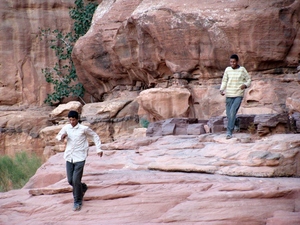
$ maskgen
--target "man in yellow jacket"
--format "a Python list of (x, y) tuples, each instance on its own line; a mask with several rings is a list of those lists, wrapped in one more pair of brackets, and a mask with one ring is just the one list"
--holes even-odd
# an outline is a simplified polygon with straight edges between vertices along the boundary
[(226, 113), (228, 121), (226, 138), (228, 139), (232, 138), (232, 134), (235, 126), (239, 129), (239, 120), (235, 117), (238, 111), (242, 101), (244, 94), (245, 89), (249, 87), (251, 83), (251, 78), (248, 73), (246, 69), (238, 64), (240, 58), (236, 54), (232, 54), (230, 58), (230, 66), (226, 68), (223, 76), (220, 91), (221, 96), (226, 94)]

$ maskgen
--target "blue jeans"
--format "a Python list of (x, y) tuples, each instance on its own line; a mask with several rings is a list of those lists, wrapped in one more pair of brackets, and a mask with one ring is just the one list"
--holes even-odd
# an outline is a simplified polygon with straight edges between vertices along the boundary
[(226, 97), (226, 113), (228, 122), (227, 127), (227, 135), (232, 135), (232, 133), (234, 129), (235, 124), (237, 123), (236, 120), (236, 116), (240, 106), (243, 98), (241, 97)]
[(74, 204), (78, 204), (80, 205), (82, 204), (83, 192), (83, 185), (85, 185), (81, 183), (85, 161), (73, 163), (67, 161), (66, 164), (67, 178), (68, 182), (73, 188), (73, 190)]

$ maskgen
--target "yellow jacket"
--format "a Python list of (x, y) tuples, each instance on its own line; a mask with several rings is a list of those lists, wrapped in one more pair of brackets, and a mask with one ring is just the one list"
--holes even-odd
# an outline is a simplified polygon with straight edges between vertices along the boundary
[(247, 71), (244, 67), (240, 66), (239, 68), (234, 69), (231, 67), (227, 67), (225, 70), (222, 80), (220, 91), (222, 91), (226, 90), (226, 97), (243, 97), (245, 91), (240, 88), (244, 83), (248, 88), (250, 86), (251, 82), (251, 78)]

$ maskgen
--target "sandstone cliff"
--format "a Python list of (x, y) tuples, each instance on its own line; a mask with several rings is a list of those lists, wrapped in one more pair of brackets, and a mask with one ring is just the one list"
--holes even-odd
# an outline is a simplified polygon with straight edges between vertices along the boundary
[[(296, 98), (299, 94), (299, 74), (296, 69), (299, 64), (299, 51), (300, 33), (299, 29), (300, 11), (300, 4), (299, 0), (289, 1), (280, 0), (274, 1), (250, 1), (245, 0), (233, 1), (189, 1), (132, 0), (128, 1), (102, 1), (95, 14), (93, 24), (89, 32), (77, 42), (73, 54), (74, 59), (80, 80), (84, 83), (87, 91), (97, 100), (104, 100), (110, 95), (121, 88), (132, 90), (151, 88), (158, 88), (139, 96), (140, 113), (155, 121), (181, 115), (204, 119), (221, 114), (225, 110), (222, 105), (224, 100), (217, 94), (223, 71), (228, 64), (228, 57), (233, 53), (240, 54), (241, 64), (245, 66), (252, 76), (253, 82), (251, 87), (247, 92), (241, 109), (241, 113), (267, 113), (288, 111), (286, 104), (287, 98)], [(180, 99), (178, 95), (186, 96)], [(176, 107), (181, 108), (179, 112)]]
[[(165, 223), (184, 224), (240, 224), (295, 225), (300, 223), (299, 170), (299, 145), (298, 134), (285, 134), (291, 118), (296, 120), (296, 132), (300, 131), (299, 73), (300, 15), (300, 0), (251, 1), (182, 0), (102, 0), (95, 14), (92, 26), (88, 33), (77, 42), (73, 54), (79, 78), (87, 90), (86, 105), (73, 101), (54, 109), (43, 105), (43, 100), (51, 88), (45, 81), (40, 69), (53, 64), (54, 55), (37, 36), (38, 28), (57, 28), (69, 30), (68, 7), (72, 6), (73, 0), (11, 1), (0, 1), (1, 40), (0, 71), (0, 154), (14, 155), (16, 151), (34, 151), (48, 159), (23, 189), (0, 194), (0, 224), (73, 224), (78, 221), (88, 224), (161, 224)], [(83, 180), (88, 183), (90, 188), (85, 197), (83, 210), (76, 215), (71, 212), (71, 188), (66, 182), (62, 154), (65, 145), (55, 142), (54, 136), (65, 122), (66, 111), (73, 108), (81, 112), (83, 122), (89, 125), (101, 136), (105, 153), (100, 162), (91, 148)], [(223, 71), (228, 64), (228, 57), (233, 53), (239, 54), (242, 64), (248, 69), (253, 81), (245, 96), (240, 112), (245, 118), (244, 131), (230, 140), (225, 140), (224, 130), (224, 98), (220, 96), (218, 91)], [(172, 124), (173, 117), (196, 118), (205, 124), (209, 120), (213, 134), (209, 133), (202, 124)], [(145, 137), (145, 129), (137, 130), (139, 119), (151, 120), (152, 137)], [(249, 118), (265, 137), (249, 134)]]
[(54, 53), (47, 45), (47, 41), (41, 41), (39, 35), (39, 28), (45, 29), (49, 28), (54, 29), (69, 30), (71, 25), (70, 21), (68, 8), (73, 6), (73, 0), (62, 1), (50, 0), (33, 1), (31, 0), (17, 1), (0, 1), (0, 24), (1, 36), (0, 43), (1, 47), (0, 64), (0, 106), (25, 105), (34, 105), (41, 106), (47, 94), (52, 89), (46, 82), (44, 77), (41, 72), (41, 69), (54, 64)]
[(73, 1), (69, 0), (63, 1), (49, 0), (34, 1), (30, 0), (14, 1), (0, 1), (0, 28), (1, 32), (0, 45), (0, 120), (1, 127), (0, 140), (1, 145), (0, 154), (5, 154), (13, 156), (17, 151), (25, 151), (34, 152), (41, 155), (45, 146), (39, 137), (39, 132), (41, 128), (51, 125), (51, 121), (48, 121), (49, 113), (52, 109), (44, 106), (43, 102), (47, 94), (51, 91), (51, 87), (46, 83), (45, 78), (41, 71), (42, 68), (51, 67), (55, 62), (55, 56), (53, 51), (49, 49), (48, 44), (46, 40), (40, 40), (39, 33), (39, 29), (60, 29), (65, 31), (70, 29), (69, 7), (73, 7)]
[[(94, 14), (92, 26), (88, 33), (77, 42), (73, 54), (79, 78), (87, 91), (86, 103), (101, 101), (101, 115), (93, 118), (89, 115), (88, 120), (97, 126), (103, 126), (101, 133), (105, 141), (111, 141), (140, 126), (137, 121), (142, 118), (151, 122), (176, 117), (186, 117), (204, 119), (224, 115), (224, 98), (219, 95), (218, 90), (223, 72), (228, 63), (229, 54), (236, 53), (240, 55), (241, 62), (248, 70), (252, 77), (252, 85), (247, 91), (239, 113), (248, 114), (292, 113), (300, 111), (299, 94), (299, 44), (300, 40), (299, 23), (299, 0), (278, 0), (270, 2), (238, 0), (229, 2), (221, 1), (162, 1), (139, 0), (115, 1), (103, 0)], [(36, 136), (26, 126), (20, 125), (18, 130), (23, 132), (13, 134), (20, 138), (19, 145), (10, 146), (10, 137), (6, 131), (15, 131), (14, 116), (6, 117), (10, 112), (22, 110), (21, 116), (27, 118), (26, 109), (43, 106), (43, 100), (51, 88), (45, 81), (40, 69), (53, 64), (54, 58), (45, 41), (41, 41), (37, 36), (40, 28), (70, 30), (70, 20), (68, 16), (68, 9), (74, 2), (70, 0), (61, 2), (51, 1), (29, 1), (6, 1), (0, 3), (1, 23), (2, 30), (0, 63), (1, 67), (0, 78), (1, 138), (4, 148), (0, 152), (12, 154), (17, 151), (34, 147), (26, 140), (33, 138), (34, 146), (38, 147), (35, 151), (41, 154), (44, 147), (43, 141)], [(37, 115), (41, 113), (43, 122), (32, 126), (38, 131), (48, 125), (47, 117), (53, 108), (39, 108)], [(116, 107), (114, 113), (104, 113), (111, 103)]]

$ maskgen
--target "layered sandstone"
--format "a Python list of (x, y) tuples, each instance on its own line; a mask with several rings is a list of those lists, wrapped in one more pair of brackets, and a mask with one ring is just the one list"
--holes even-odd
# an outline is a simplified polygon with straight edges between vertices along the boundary
[[(129, 138), (103, 145), (104, 155), (102, 159), (95, 154), (95, 147), (90, 148), (84, 172), (83, 181), (88, 184), (89, 188), (85, 195), (82, 210), (78, 212), (72, 212), (72, 189), (68, 184), (65, 175), (65, 164), (62, 153), (58, 153), (50, 158), (37, 172), (26, 185), (23, 189), (0, 193), (0, 224), (46, 224), (50, 222), (56, 224), (75, 224), (84, 221), (85, 224), (207, 224), (211, 225), (224, 224), (237, 224), (298, 225), (300, 221), (300, 178), (290, 177), (264, 178), (280, 174), (284, 176), (299, 174), (299, 144), (298, 135), (275, 135), (271, 137), (254, 140), (251, 135), (241, 134), (230, 140), (226, 140), (225, 135), (211, 134), (199, 136), (172, 136), (144, 138)], [(242, 142), (243, 138), (251, 140), (247, 143)]]
[[(77, 42), (73, 54), (78, 76), (91, 98), (85, 98), (87, 104), (74, 102), (54, 108), (32, 108), (43, 105), (44, 96), (52, 89), (45, 81), (40, 69), (52, 65), (55, 57), (46, 44), (37, 37), (39, 27), (67, 30), (71, 27), (67, 9), (73, 5), (73, 1), (1, 1), (0, 6), (1, 21), (0, 92), (0, 134), (1, 154), (14, 155), (16, 151), (26, 150), (46, 156), (47, 161), (23, 189), (0, 193), (0, 224), (46, 224), (50, 223), (69, 224), (83, 221), (87, 224), (160, 224), (165, 223), (188, 224), (240, 224), (295, 225), (300, 223), (299, 170), (299, 143), (297, 134), (281, 134), (271, 135), (267, 131), (271, 125), (277, 133), (286, 133), (285, 126), (293, 117), (300, 127), (299, 83), (300, 79), (299, 55), (300, 34), (299, 30), (300, 0), (255, 1), (241, 0), (237, 1), (195, 0), (180, 1), (162, 0), (103, 0), (95, 13), (92, 26), (88, 33)], [(263, 138), (247, 133), (234, 134), (234, 139), (225, 140), (224, 125), (212, 120), (213, 127), (197, 125), (186, 128), (186, 133), (198, 135), (177, 135), (179, 125), (167, 124), (164, 135), (145, 137), (145, 128), (140, 128), (139, 119), (155, 121), (179, 117), (206, 121), (217, 116), (223, 119), (225, 107), (224, 98), (220, 96), (218, 91), (223, 71), (228, 64), (228, 56), (233, 53), (239, 53), (242, 65), (247, 68), (253, 80), (251, 87), (247, 90), (239, 113), (251, 115), (256, 121)], [(82, 211), (70, 217), (72, 205), (72, 190), (66, 181), (62, 154), (66, 143), (59, 143), (53, 138), (67, 121), (66, 114), (71, 108), (81, 112), (83, 123), (93, 128), (103, 140), (104, 157), (99, 159), (91, 147), (83, 179), (89, 185)], [(282, 122), (279, 116), (288, 114)], [(214, 132), (209, 135), (207, 128)], [(244, 130), (250, 125), (244, 124)]]
[[(73, 54), (79, 78), (92, 98), (85, 98), (90, 111), (85, 118), (102, 137), (105, 142), (114, 140), (132, 132), (136, 127), (140, 127), (138, 120), (142, 118), (149, 121), (155, 121), (178, 117), (198, 118), (207, 120), (216, 116), (224, 116), (225, 106), (224, 102), (225, 98), (220, 96), (218, 91), (223, 71), (228, 64), (228, 57), (232, 52), (240, 54), (241, 64), (248, 69), (253, 81), (251, 87), (247, 89), (239, 114), (265, 114), (290, 113), (292, 118), (300, 117), (291, 115), (300, 111), (298, 99), (300, 74), (298, 50), (299, 40), (299, 0), (278, 0), (270, 2), (241, 0), (228, 2), (212, 1), (174, 1), (126, 0), (110, 1), (101, 1), (95, 13), (92, 26), (88, 33), (77, 42)], [(68, 30), (71, 24), (68, 14), (69, 7), (73, 6), (73, 1), (28, 1), (19, 2), (9, 1), (0, 3), (1, 23), (3, 34), (1, 39), (2, 53), (0, 57), (1, 72), (0, 103), (4, 121), (12, 119), (4, 117), (8, 114), (17, 114), (35, 105), (41, 106), (45, 97), (51, 88), (45, 81), (40, 69), (52, 65), (55, 57), (45, 41), (41, 41), (37, 36), (40, 28), (46, 28)], [(15, 132), (6, 121), (2, 125), (1, 142), (5, 144), (3, 152), (7, 153), (24, 146), (24, 141), (19, 142), (18, 147), (12, 144), (8, 131)], [(39, 131), (46, 126), (34, 122), (44, 119), (52, 110), (51, 109), (35, 114), (36, 120), (27, 120)], [(33, 140), (27, 142), (36, 144), (26, 146), (26, 150), (37, 145), (40, 153), (45, 146), (35, 134)], [(32, 138), (31, 134), (16, 132), (13, 139), (28, 140)], [(98, 106), (88, 104), (100, 101)], [(49, 121), (59, 123), (50, 117)]]
[[(161, 118), (165, 119), (176, 116), (179, 112), (174, 112), (174, 108), (178, 107), (191, 117), (205, 119), (222, 114), (224, 110), (224, 100), (219, 95), (218, 90), (223, 71), (228, 64), (228, 57), (233, 53), (240, 54), (241, 64), (245, 66), (251, 74), (253, 81), (252, 86), (248, 89), (240, 112), (244, 114), (263, 113), (279, 113), (287, 111), (286, 101), (291, 102), (299, 92), (299, 74), (296, 69), (299, 64), (298, 46), (300, 41), (299, 22), (300, 18), (300, 2), (296, 0), (287, 1), (279, 0), (270, 2), (264, 1), (250, 1), (243, 0), (227, 2), (223, 1), (180, 1), (138, 0), (122, 1), (103, 1), (99, 6), (95, 14), (92, 26), (89, 32), (77, 42), (73, 54), (79, 78), (84, 84), (88, 92), (98, 100), (105, 99), (116, 87), (125, 86), (132, 86), (132, 90), (156, 87), (152, 92), (152, 104), (147, 103), (146, 108), (141, 102), (149, 102), (150, 96), (140, 94), (140, 113), (144, 112), (148, 119)], [(172, 88), (181, 87), (183, 91), (190, 92), (190, 98), (183, 103), (184, 107), (180, 108), (179, 102), (163, 101), (166, 90), (161, 92), (161, 88)], [(165, 110), (160, 114), (156, 113), (159, 108)]]
[(16, 1), (10, 0), (0, 2), (0, 28), (1, 32), (0, 45), (1, 46), (0, 53), (0, 105), (4, 105), (8, 106), (15, 105), (32, 105), (41, 106), (48, 93), (51, 91), (51, 86), (46, 82), (41, 70), (46, 67), (53, 67), (56, 59), (54, 51), (50, 49), (47, 40), (40, 40), (40, 29), (56, 29), (64, 31), (70, 30), (71, 22), (69, 16), (69, 8), (74, 6), (72, 0), (61, 1), (53, 0), (44, 0), (36, 1), (32, 0)]
[(45, 147), (44, 141), (40, 137), (40, 132), (43, 128), (53, 125), (49, 120), (49, 109), (35, 109), (37, 110), (15, 111), (0, 112), (0, 145), (1, 143), (0, 155), (5, 155), (14, 156), (18, 152), (24, 151), (36, 154), (40, 156), (42, 155)]
[(39, 132), (44, 128), (53, 125), (49, 119), (49, 114), (53, 109), (44, 105), (44, 101), (48, 93), (53, 89), (46, 81), (41, 68), (51, 67), (55, 65), (57, 59), (53, 50), (49, 48), (49, 41), (52, 37), (41, 39), (41, 29), (49, 29), (53, 30), (57, 29), (66, 32), (70, 31), (72, 23), (69, 14), (69, 8), (74, 7), (74, 0), (68, 0), (61, 1), (53, 0), (23, 0), (19, 1), (11, 0), (0, 1), (0, 65), (0, 145), (1, 143), (0, 155), (8, 155), (13, 156), (16, 152), (23, 151), (33, 152), (42, 155), (45, 147), (44, 142), (39, 136)]
[[(126, 1), (105, 1), (101, 2), (96, 12), (91, 29), (77, 44), (73, 54), (78, 74), (88, 93), (92, 94), (96, 100), (100, 100), (120, 86), (133, 87), (140, 89), (156, 86), (167, 87), (175, 83), (177, 78), (187, 79), (192, 95), (191, 111), (201, 118), (219, 114), (222, 110), (212, 106), (205, 110), (203, 105), (216, 105), (220, 102), (210, 98), (216, 93), (222, 72), (227, 65), (228, 57), (233, 52), (240, 54), (241, 62), (254, 76), (253, 91), (249, 91), (249, 98), (246, 102), (263, 113), (281, 110), (280, 106), (285, 103), (285, 97), (290, 95), (289, 89), (298, 89), (298, 76), (293, 72), (299, 63), (297, 47), (299, 43), (299, 1), (295, 1), (251, 2), (242, 0), (228, 3), (216, 1), (161, 1), (134, 0)], [(0, 12), (3, 16), (1, 25), (3, 32), (1, 43), (2, 49), (0, 59), (2, 67), (0, 74), (1, 82), (1, 105), (42, 105), (46, 95), (52, 89), (44, 80), (41, 68), (53, 65), (55, 57), (45, 41), (38, 39), (39, 28), (69, 30), (71, 25), (68, 13), (69, 7), (73, 6), (73, 1), (56, 2), (55, 0), (38, 2), (28, 0), (23, 2), (7, 1), (1, 3)], [(267, 96), (273, 96), (272, 90), (283, 89), (282, 93), (275, 93), (275, 99), (270, 106), (270, 100), (263, 98), (259, 90), (262, 86), (268, 88)]]

